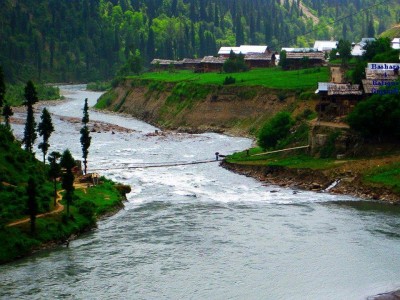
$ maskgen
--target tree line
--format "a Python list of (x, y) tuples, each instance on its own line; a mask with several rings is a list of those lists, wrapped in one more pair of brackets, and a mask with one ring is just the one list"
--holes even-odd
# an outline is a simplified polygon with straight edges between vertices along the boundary
[[(348, 21), (332, 25), (327, 25), (334, 19), (366, 8), (374, 4), (373, 0), (361, 1), (337, 0), (326, 2), (318, 0), (302, 1), (320, 17), (320, 24), (316, 25), (305, 17), (298, 1), (255, 0), (99, 0), (65, 1), (49, 0), (5, 0), (0, 13), (0, 60), (10, 81), (26, 81), (29, 77), (49, 82), (88, 81), (110, 78), (138, 52), (146, 65), (154, 58), (179, 59), (186, 57), (201, 57), (205, 55), (215, 55), (219, 46), (232, 46), (244, 44), (265, 44), (275, 48), (286, 46), (308, 47), (313, 39), (331, 39), (333, 26), (334, 37), (348, 39), (358, 39), (368, 34), (378, 33), (389, 26), (399, 18), (399, 4), (394, 0), (369, 12), (367, 18), (362, 14), (352, 16)], [(303, 36), (307, 31), (313, 34)]]

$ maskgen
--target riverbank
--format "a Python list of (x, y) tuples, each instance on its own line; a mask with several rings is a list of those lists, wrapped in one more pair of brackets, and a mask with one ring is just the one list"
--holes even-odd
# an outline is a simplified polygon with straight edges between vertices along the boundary
[(20, 222), (16, 225), (3, 227), (0, 231), (0, 237), (5, 243), (0, 252), (0, 264), (7, 263), (25, 257), (42, 250), (54, 248), (63, 245), (68, 246), (70, 241), (91, 230), (97, 226), (97, 221), (113, 215), (119, 211), (124, 207), (123, 202), (126, 201), (126, 194), (130, 192), (130, 187), (116, 184), (109, 180), (103, 178), (99, 185), (76, 189), (75, 192), (74, 200), (70, 207), (70, 214), (68, 215), (63, 211), (47, 215), (41, 218), (36, 218), (36, 232), (32, 235), (30, 232), (30, 222)]
[(382, 201), (396, 204), (400, 204), (400, 194), (395, 187), (389, 187), (368, 182), (365, 179), (366, 174), (375, 167), (400, 163), (400, 155), (395, 155), (387, 157), (363, 159), (347, 161), (338, 159), (325, 167), (312, 169), (311, 168), (283, 166), (278, 164), (272, 160), (270, 162), (256, 163), (236, 162), (225, 160), (221, 163), (221, 166), (234, 172), (255, 178), (267, 184), (277, 185), (283, 187), (290, 187), (295, 189), (308, 190), (319, 192), (328, 192), (334, 194), (343, 194), (361, 198)]

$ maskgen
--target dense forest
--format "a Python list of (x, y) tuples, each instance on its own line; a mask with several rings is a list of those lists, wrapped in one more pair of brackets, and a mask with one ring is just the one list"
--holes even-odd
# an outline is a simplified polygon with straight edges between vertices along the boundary
[(3, 67), (7, 79), (12, 82), (24, 81), (31, 79), (46, 81), (85, 81), (110, 78), (133, 56), (139, 52), (145, 66), (155, 57), (175, 59), (187, 57), (201, 57), (205, 55), (215, 55), (219, 46), (233, 46), (243, 44), (266, 44), (278, 50), (283, 46), (307, 47), (311, 45), (315, 39), (338, 39), (343, 38), (353, 41), (359, 41), (361, 37), (376, 35), (388, 28), (400, 19), (400, 5), (397, 0), (389, 0), (376, 2), (372, 0), (305, 0), (301, 2), (293, 0), (103, 0), (74, 0), (70, 1), (48, 0), (3, 0), (0, 15), (0, 63)]

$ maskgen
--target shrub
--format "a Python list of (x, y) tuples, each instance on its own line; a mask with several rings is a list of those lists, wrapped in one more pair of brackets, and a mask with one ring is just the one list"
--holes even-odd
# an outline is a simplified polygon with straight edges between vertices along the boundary
[(288, 112), (281, 112), (276, 114), (273, 118), (266, 122), (261, 129), (258, 136), (258, 145), (264, 149), (271, 148), (275, 147), (281, 139), (285, 138), (290, 133), (290, 129), (293, 124), (293, 120), (291, 116)]
[(225, 77), (223, 84), (224, 85), (234, 84), (236, 81), (236, 79), (235, 78), (231, 76), (226, 76), (228, 77)]
[(391, 138), (396, 137), (400, 137), (400, 96), (397, 89), (397, 94), (389, 94), (396, 89), (380, 90), (378, 91), (386, 94), (380, 95), (374, 95), (366, 100), (358, 103), (354, 110), (348, 115), (347, 121), (352, 129), (357, 131), (367, 138), (379, 138), (387, 137)]
[(224, 61), (223, 68), (224, 72), (229, 73), (239, 72), (243, 72), (248, 71), (248, 68), (245, 63), (243, 54), (240, 54), (236, 55), (232, 50), (229, 57), (225, 62)]

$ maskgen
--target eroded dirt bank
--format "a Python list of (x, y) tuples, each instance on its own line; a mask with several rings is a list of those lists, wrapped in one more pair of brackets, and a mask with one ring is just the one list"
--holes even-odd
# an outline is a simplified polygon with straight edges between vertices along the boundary
[(244, 136), (250, 134), (260, 127), (266, 120), (282, 110), (294, 111), (299, 110), (300, 112), (307, 108), (314, 109), (315, 101), (300, 101), (298, 96), (302, 91), (276, 90), (262, 87), (236, 86), (210, 86), (198, 85), (187, 82), (179, 83), (147, 82), (126, 80), (102, 98), (105, 109), (117, 112), (124, 113), (164, 129), (169, 129), (194, 133), (210, 131)]

